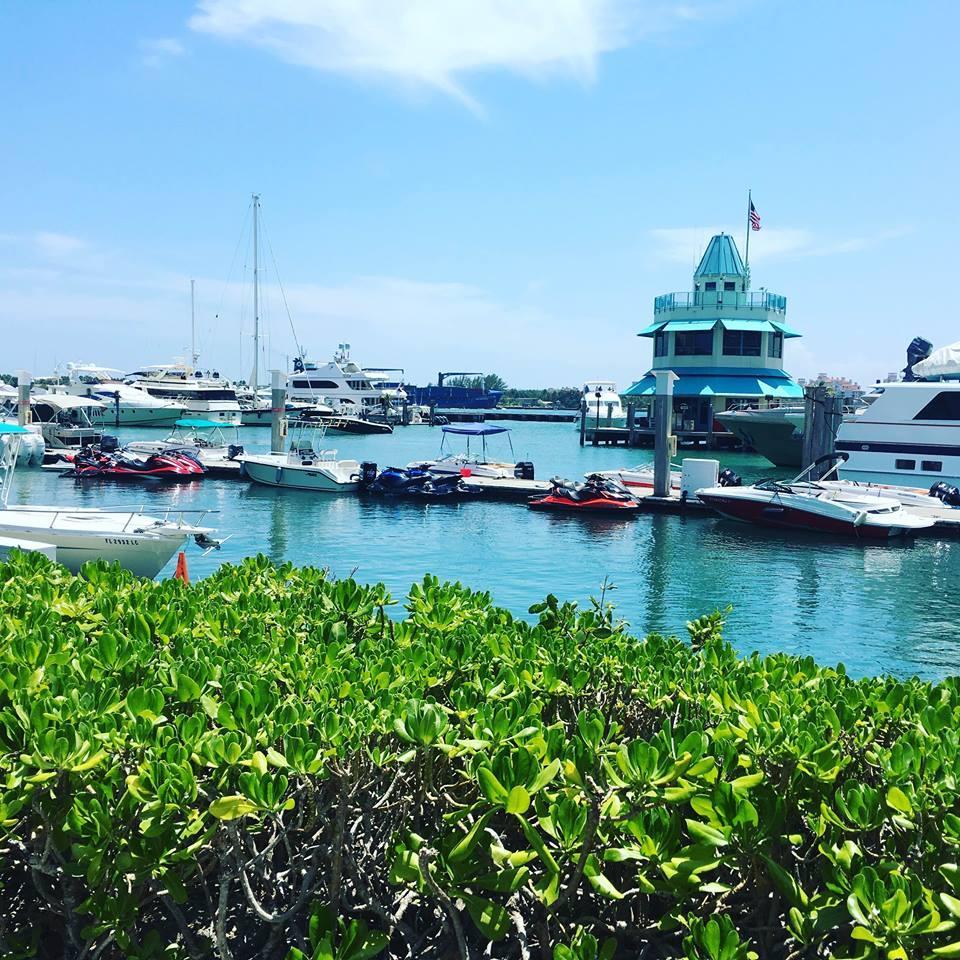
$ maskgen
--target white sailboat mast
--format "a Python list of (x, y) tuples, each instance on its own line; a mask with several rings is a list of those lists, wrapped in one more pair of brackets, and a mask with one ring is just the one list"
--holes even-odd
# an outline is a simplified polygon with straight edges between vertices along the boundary
[(254, 355), (253, 362), (252, 383), (254, 406), (257, 404), (259, 372), (259, 289), (258, 266), (258, 213), (260, 197), (254, 193), (253, 198), (253, 310), (254, 332)]
[(190, 356), (191, 374), (193, 371), (197, 361), (195, 326), (195, 281), (192, 277), (190, 281), (191, 297), (191, 352)]

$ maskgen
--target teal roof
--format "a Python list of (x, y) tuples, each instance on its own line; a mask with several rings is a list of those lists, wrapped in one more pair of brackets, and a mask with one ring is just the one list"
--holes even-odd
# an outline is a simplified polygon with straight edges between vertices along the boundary
[(210, 420), (190, 418), (180, 419), (175, 422), (175, 426), (180, 427), (203, 428), (219, 428), (222, 424)]
[(0, 422), (0, 435), (9, 434), (27, 434), (31, 432), (26, 427), (16, 424), (4, 423)]
[[(756, 368), (714, 368), (706, 372), (701, 368), (673, 368), (679, 378), (674, 385), (674, 395), (684, 397), (711, 396), (758, 397), (803, 398), (803, 388), (789, 377), (783, 370)], [(628, 397), (653, 396), (656, 391), (656, 379), (651, 372), (622, 393)]]
[(746, 271), (732, 236), (721, 234), (712, 237), (694, 275), (694, 279), (705, 276), (744, 276)]
[(795, 338), (803, 336), (798, 332), (785, 323), (777, 321), (771, 321), (774, 327), (782, 333), (785, 339)]
[(712, 330), (718, 321), (716, 319), (704, 321), (682, 321), (676, 320), (668, 322), (665, 328), (666, 332), (688, 332), (707, 331)]
[(660, 329), (666, 325), (666, 321), (657, 321), (640, 331), (636, 336), (647, 337), (653, 337)]
[(732, 331), (749, 331), (773, 333), (775, 329), (772, 323), (766, 320), (751, 318), (747, 319), (720, 319), (725, 329)]

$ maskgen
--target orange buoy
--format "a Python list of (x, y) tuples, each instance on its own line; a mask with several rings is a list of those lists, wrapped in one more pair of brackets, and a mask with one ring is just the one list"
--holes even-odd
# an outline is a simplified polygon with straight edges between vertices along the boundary
[(179, 552), (176, 568), (173, 577), (180, 580), (186, 584), (190, 583), (186, 557), (185, 552)]

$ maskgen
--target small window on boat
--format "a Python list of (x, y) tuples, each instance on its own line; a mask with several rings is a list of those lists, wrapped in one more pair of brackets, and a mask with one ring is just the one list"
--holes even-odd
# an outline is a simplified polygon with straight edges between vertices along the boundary
[(937, 420), (960, 421), (960, 391), (945, 391), (938, 394), (924, 406), (914, 418), (916, 420)]
[(921, 462), (921, 468), (923, 471), (938, 472), (942, 472), (943, 466), (942, 461), (925, 460)]
[(895, 464), (896, 469), (901, 470), (916, 470), (916, 461), (908, 459), (896, 459)]

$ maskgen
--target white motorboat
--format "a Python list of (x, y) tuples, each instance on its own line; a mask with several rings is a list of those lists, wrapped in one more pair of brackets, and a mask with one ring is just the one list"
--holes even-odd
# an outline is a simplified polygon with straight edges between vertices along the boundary
[(99, 423), (104, 407), (104, 403), (92, 398), (50, 393), (30, 396), (32, 422), (39, 424), (48, 454), (56, 455), (57, 451), (75, 452), (85, 446), (99, 444), (102, 438), (102, 428)]
[(270, 486), (330, 493), (355, 491), (360, 487), (362, 478), (361, 464), (355, 460), (338, 460), (336, 450), (318, 448), (325, 431), (322, 425), (307, 423), (295, 423), (287, 452), (260, 454), (241, 454), (237, 458), (247, 476), (254, 482)]
[(157, 399), (168, 401), (184, 408), (189, 416), (200, 417), (229, 425), (241, 425), (241, 410), (235, 389), (227, 379), (221, 377), (216, 371), (205, 374), (181, 363), (174, 364), (147, 366), (126, 375), (126, 382)]
[(197, 418), (184, 418), (176, 421), (173, 430), (165, 439), (158, 441), (135, 441), (124, 445), (124, 450), (137, 454), (148, 455), (177, 450), (185, 451), (196, 458), (207, 468), (215, 468), (227, 461), (234, 461), (243, 450), (239, 440), (239, 433), (236, 427), (232, 427), (232, 438), (225, 433), (230, 427), (219, 422)]
[(160, 518), (129, 509), (110, 510), (93, 508), (22, 505), (9, 505), (8, 501), (16, 462), (18, 442), (27, 429), (18, 425), (0, 424), (0, 433), (13, 437), (13, 442), (3, 445), (0, 463), (0, 537), (55, 546), (57, 561), (76, 573), (84, 562), (95, 560), (115, 561), (138, 576), (153, 578), (191, 537), (204, 549), (220, 546), (211, 536), (213, 529), (183, 522), (184, 511), (177, 512), (175, 520), (170, 513)]
[(382, 416), (388, 419), (402, 416), (399, 409), (407, 398), (402, 386), (385, 387), (379, 371), (368, 372), (350, 357), (350, 344), (339, 344), (333, 360), (323, 365), (311, 361), (298, 359), (293, 372), (288, 376), (288, 395), (291, 400), (311, 403), (320, 402), (332, 407), (336, 413), (352, 417)]
[(960, 484), (960, 381), (932, 381), (880, 383), (863, 399), (867, 404), (862, 410), (843, 418), (837, 435), (836, 450), (847, 454), (848, 459), (840, 468), (841, 479), (880, 483), (928, 486), (940, 480), (952, 485)]
[[(827, 479), (812, 481), (803, 478), (830, 456), (822, 458), (791, 481), (764, 479), (750, 486), (717, 486), (697, 490), (696, 495), (700, 500), (731, 519), (762, 525), (880, 540), (907, 535), (932, 527), (936, 521), (931, 514), (906, 508), (899, 498), (886, 491), (881, 496), (866, 492), (859, 486)], [(836, 465), (825, 473), (826, 479), (836, 470)]]
[[(652, 491), (654, 486), (654, 468), (652, 462), (635, 466), (597, 472), (604, 478), (617, 481), (627, 488), (637, 488), (643, 492)], [(680, 467), (672, 464), (670, 474), (670, 485), (672, 490), (681, 491), (682, 472)]]
[[(457, 474), (466, 477), (473, 476), (498, 479), (510, 478), (535, 479), (533, 463), (515, 461), (510, 428), (485, 424), (457, 424), (443, 426), (440, 453), (436, 460), (408, 463), (408, 469), (424, 469), (439, 475)], [(487, 449), (487, 437), (505, 435), (508, 442), (511, 457), (509, 461), (489, 459)], [(462, 436), (466, 438), (466, 451), (455, 452), (448, 449), (446, 443), (448, 436)], [(475, 450), (479, 439), (480, 451)]]
[(586, 411), (588, 422), (594, 421), (599, 417), (601, 423), (623, 419), (625, 415), (620, 397), (614, 381), (600, 380), (590, 380), (585, 383), (582, 392), (583, 398), (582, 402), (586, 405)]
[(67, 367), (69, 382), (64, 390), (71, 395), (90, 397), (104, 403), (104, 408), (97, 420), (99, 424), (114, 426), (135, 426), (170, 427), (187, 413), (183, 403), (152, 396), (144, 390), (122, 381), (122, 371), (103, 367), (95, 364), (69, 363)]

